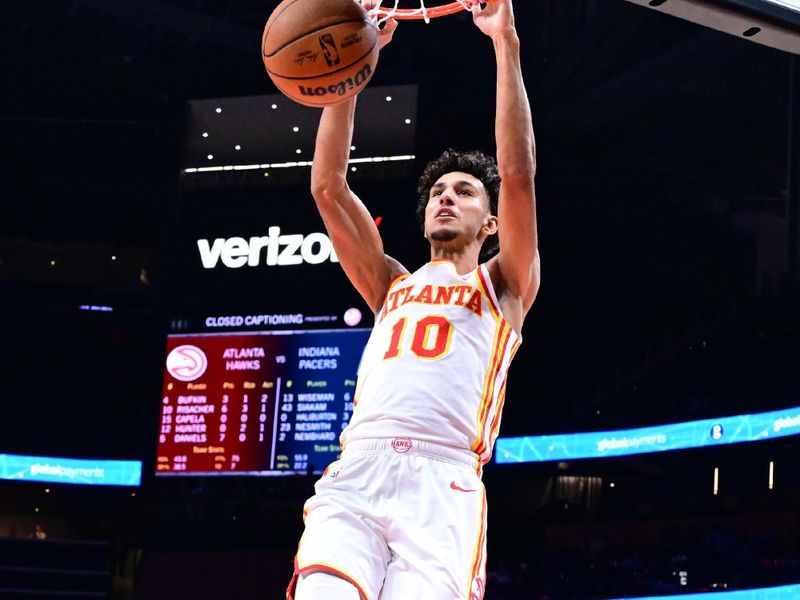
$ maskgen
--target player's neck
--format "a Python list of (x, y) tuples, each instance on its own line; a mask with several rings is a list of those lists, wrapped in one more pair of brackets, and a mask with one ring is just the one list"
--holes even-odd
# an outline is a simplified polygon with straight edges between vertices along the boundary
[(460, 276), (477, 269), (480, 249), (469, 246), (458, 248), (444, 246), (431, 246), (431, 260), (446, 260), (452, 262)]

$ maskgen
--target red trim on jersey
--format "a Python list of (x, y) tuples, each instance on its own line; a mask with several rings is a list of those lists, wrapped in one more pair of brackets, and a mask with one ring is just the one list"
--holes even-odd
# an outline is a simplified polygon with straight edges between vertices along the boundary
[(385, 298), (380, 310), (376, 314), (376, 322), (382, 321), (389, 311), (388, 308), (389, 296), (392, 288), (395, 284), (408, 278), (412, 274), (405, 272), (407, 273), (400, 273), (391, 279), (386, 289)]
[(293, 600), (296, 590), (296, 586), (299, 578), (299, 574), (296, 554), (293, 561), (294, 567), (293, 573), (286, 591), (286, 600)]
[[(503, 365), (507, 347), (513, 331), (509, 324), (504, 322), (505, 327), (505, 331), (501, 346), (498, 355), (498, 359), (492, 375), (491, 386), (487, 402), (482, 416), (480, 422), (482, 429), (482, 447), (481, 445), (479, 456), (483, 455), (488, 448), (487, 429), (486, 430), (487, 423), (492, 406), (495, 406), (499, 398), (496, 392), (498, 383), (497, 379), (501, 370)], [(487, 461), (483, 460), (484, 464)]]
[[(482, 265), (480, 265), (477, 270), (479, 281), (487, 299), (491, 311), (496, 319), (503, 319), (502, 315), (499, 308), (495, 303), (490, 292), (490, 288), (486, 281), (486, 278), (484, 277)], [(494, 289), (492, 285), (491, 289)]]
[(486, 422), (489, 411), (494, 401), (494, 392), (496, 383), (496, 379), (504, 361), (503, 360), (506, 348), (512, 332), (510, 325), (504, 321), (499, 321), (499, 335), (495, 343), (490, 362), (490, 367), (487, 373), (487, 378), (484, 385), (484, 391), (478, 416), (478, 428), (479, 426), (478, 438), (473, 446), (473, 450), (480, 458), (486, 449)]
[(486, 463), (492, 458), (494, 443), (498, 434), (500, 425), (502, 412), (504, 405), (506, 394), (506, 387), (507, 379), (505, 377), (498, 396), (498, 406), (489, 431), (488, 440), (488, 454), (485, 461)]
[(294, 564), (294, 572), (286, 592), (286, 600), (293, 600), (298, 580), (301, 575), (311, 572), (321, 572), (336, 576), (346, 581), (355, 587), (358, 591), (362, 600), (369, 600), (361, 585), (351, 576), (336, 568), (328, 565), (320, 564), (314, 564), (308, 565), (300, 569), (295, 555)]
[(513, 360), (515, 356), (521, 345), (521, 342), (519, 338), (515, 341), (515, 342), (512, 348), (510, 360), (514, 361)]
[(484, 552), (484, 548), (486, 532), (486, 497), (484, 492), (482, 504), (479, 528), (476, 543), (469, 579), (467, 583), (467, 595), (465, 600), (476, 600), (472, 592), (472, 586), (475, 579), (481, 572), (485, 559)]
[[(506, 395), (507, 373), (506, 373), (498, 395), (498, 402), (496, 411), (489, 431), (488, 442), (488, 447), (489, 453), (485, 461), (486, 463), (491, 459), (493, 447), (499, 431), (502, 413)], [(519, 340), (516, 340), (511, 349), (509, 364), (512, 361), (520, 346)]]
[[(475, 418), (478, 426), (475, 441), (472, 446), (472, 450), (477, 454), (477, 450), (480, 444), (482, 433), (482, 429), (480, 425), (480, 419), (486, 400), (490, 383), (490, 379), (494, 364), (502, 330), (502, 323), (498, 323), (496, 327), (492, 344), (492, 349), (489, 360), (489, 367), (486, 372), (477, 413)], [(481, 462), (479, 458), (478, 462)]]
[(400, 281), (410, 276), (410, 273), (401, 273), (392, 278), (387, 287), (387, 292), (399, 281)]
[(513, 331), (509, 324), (505, 323), (506, 332), (498, 356), (497, 364), (493, 374), (489, 399), (485, 408), (484, 413), (481, 419), (482, 433), (482, 447), (479, 456), (486, 452), (488, 448), (489, 441), (486, 436), (487, 435), (486, 428), (487, 422), (491, 408), (498, 402), (499, 398), (496, 393), (497, 379), (502, 368), (507, 347)]
[(426, 264), (434, 265), (441, 264), (449, 264), (455, 266), (455, 262), (450, 259), (444, 258), (435, 258), (430, 261)]
[(489, 367), (486, 372), (482, 394), (476, 419), (478, 427), (478, 430), (475, 442), (471, 449), (478, 455), (480, 463), (480, 454), (479, 450), (482, 445), (484, 426), (482, 419), (487, 404), (491, 403), (491, 397), (490, 393), (492, 378), (496, 368), (497, 361), (499, 354), (499, 349), (504, 331), (504, 325), (500, 321), (497, 326), (492, 346), (492, 350), (489, 362)]

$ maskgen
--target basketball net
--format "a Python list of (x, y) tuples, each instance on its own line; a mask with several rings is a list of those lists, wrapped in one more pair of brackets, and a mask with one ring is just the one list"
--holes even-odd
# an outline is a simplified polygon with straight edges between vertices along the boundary
[[(420, 8), (414, 9), (403, 9), (399, 8), (399, 0), (394, 0), (394, 5), (391, 9), (382, 7), (383, 0), (379, 0), (378, 4), (372, 8), (368, 10), (368, 15), (374, 25), (378, 26), (390, 19), (408, 20), (411, 19), (421, 19), (429, 24), (431, 18), (435, 18), (450, 15), (463, 10), (469, 11), (476, 2), (468, 0), (457, 0), (448, 4), (431, 7), (426, 7), (425, 0), (420, 0)], [(363, 5), (366, 0), (357, 0)]]

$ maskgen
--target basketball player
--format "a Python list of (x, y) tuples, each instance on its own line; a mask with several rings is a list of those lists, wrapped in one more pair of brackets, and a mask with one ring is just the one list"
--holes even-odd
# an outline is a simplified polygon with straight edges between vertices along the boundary
[[(480, 471), (489, 458), (500, 423), (507, 369), (519, 344), (523, 321), (537, 294), (540, 276), (534, 194), (535, 148), (530, 109), (523, 82), (511, 0), (496, 0), (472, 7), (474, 24), (493, 41), (497, 64), (496, 117), (497, 164), (483, 154), (448, 152), (425, 168), (419, 187), (424, 236), (431, 245), (431, 261), (413, 273), (385, 254), (379, 232), (364, 205), (348, 188), (346, 177), (355, 106), (355, 98), (324, 109), (318, 131), (312, 171), (312, 193), (347, 276), (376, 314), (376, 322), (360, 365), (353, 418), (342, 434), (343, 456), (326, 469), (304, 509), (305, 528), (295, 560), (295, 574), (286, 596), (298, 600), (481, 600), (484, 594), (486, 550), (486, 499)], [(484, 242), (498, 233), (500, 251), (484, 265), (478, 262)], [(396, 25), (390, 22), (381, 34), (383, 45), (389, 41)], [(470, 82), (466, 82), (464, 100), (469, 102)]]

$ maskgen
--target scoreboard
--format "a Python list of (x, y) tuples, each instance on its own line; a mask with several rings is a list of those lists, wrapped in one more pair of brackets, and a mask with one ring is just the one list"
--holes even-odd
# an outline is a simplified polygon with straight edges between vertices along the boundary
[(340, 455), (339, 435), (349, 421), (353, 406), (358, 366), (370, 329), (331, 329), (304, 331), (268, 331), (209, 334), (168, 335), (164, 368), (156, 475), (273, 475), (314, 472), (319, 473)]
[[(267, 186), (257, 185), (187, 184), (194, 175), (181, 179), (186, 184), (177, 200), (166, 252), (169, 274), (165, 279), (165, 329), (161, 389), (156, 388), (151, 401), (159, 406), (159, 422), (154, 421), (157, 476), (198, 475), (275, 475), (321, 471), (340, 455), (339, 435), (350, 419), (359, 363), (372, 326), (372, 312), (348, 280), (336, 256), (307, 185), (284, 181), (276, 170)], [(390, 186), (393, 195), (388, 199), (385, 181), (364, 181), (364, 196), (381, 199), (371, 207), (382, 219), (382, 237), (400, 249), (411, 234), (419, 233), (406, 205), (392, 199), (416, 195), (414, 181)], [(249, 135), (248, 123), (225, 122), (222, 126), (215, 108), (229, 99), (192, 103), (188, 144), (205, 145), (202, 132)], [(279, 97), (244, 98), (239, 105), (270, 109), (271, 103), (287, 106)], [(309, 132), (314, 129), (318, 113), (307, 114)], [(389, 223), (400, 222), (401, 214), (409, 229), (387, 227)]]

